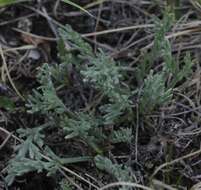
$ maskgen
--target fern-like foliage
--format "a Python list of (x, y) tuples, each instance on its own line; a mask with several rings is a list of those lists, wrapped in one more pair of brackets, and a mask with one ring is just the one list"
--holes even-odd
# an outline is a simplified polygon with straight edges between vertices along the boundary
[(88, 56), (86, 57), (94, 57), (93, 51), (90, 45), (82, 39), (81, 35), (74, 31), (71, 26), (67, 25), (64, 27), (66, 28), (60, 29), (60, 35), (62, 39), (63, 42), (68, 42), (68, 44), (69, 44), (74, 48), (80, 51), (81, 55), (85, 56), (84, 57)]
[[(182, 67), (174, 58), (171, 47), (170, 41), (166, 37), (166, 33), (170, 30), (173, 19), (172, 15), (171, 15), (166, 12), (162, 21), (157, 19), (154, 43), (150, 53), (146, 54), (144, 61), (137, 69), (137, 77), (139, 84), (143, 84), (143, 88), (139, 90), (140, 94), (141, 94), (140, 99), (140, 109), (141, 113), (149, 113), (159, 106), (164, 104), (170, 101), (172, 96), (173, 89), (177, 84), (180, 81), (187, 76), (191, 72), (192, 62), (189, 54), (185, 56)], [(157, 74), (153, 74), (152, 67), (154, 63), (158, 58), (162, 58), (164, 62), (161, 71), (157, 71)]]
[(143, 113), (150, 113), (154, 108), (170, 101), (172, 97), (172, 89), (170, 88), (166, 88), (165, 82), (164, 75), (163, 73), (155, 74), (154, 75), (152, 70), (149, 75), (147, 77), (144, 82), (144, 87), (142, 91), (142, 96), (140, 100), (140, 111)]
[(81, 74), (83, 74), (84, 78), (85, 81), (93, 83), (97, 89), (102, 90), (107, 96), (111, 96), (111, 97), (115, 95), (116, 90), (115, 88), (119, 87), (122, 76), (119, 71), (120, 71), (118, 66), (116, 64), (113, 59), (107, 56), (102, 52), (100, 52), (97, 56), (97, 57), (90, 60), (90, 64), (85, 70), (81, 71)]
[(155, 27), (155, 32), (154, 30), (155, 35), (153, 45), (149, 53), (145, 52), (144, 53), (142, 62), (137, 68), (136, 74), (139, 84), (142, 84), (147, 75), (148, 75), (154, 64), (154, 61), (164, 54), (172, 55), (171, 51), (171, 47), (168, 51), (164, 50), (165, 48), (169, 47), (170, 44), (167, 38), (166, 40), (166, 34), (171, 28), (173, 20), (173, 16), (167, 12), (166, 11), (162, 20), (161, 20), (156, 17), (155, 19), (154, 17)]
[(40, 132), (42, 130), (42, 126), (37, 128), (29, 129), (19, 129), (18, 132), (19, 133), (21, 138), (26, 138), (23, 142), (16, 147), (16, 151), (17, 153), (15, 157), (11, 160), (7, 171), (9, 173), (8, 174), (6, 178), (8, 184), (11, 184), (14, 180), (16, 176), (20, 176), (28, 172), (33, 171), (39, 171), (43, 170), (44, 167), (47, 167), (45, 162), (44, 164), (42, 160), (41, 148), (43, 147), (44, 143), (43, 141), (44, 137)]
[(63, 179), (60, 183), (60, 188), (59, 186), (58, 190), (73, 190), (73, 189), (69, 183), (67, 183), (69, 182)]
[[(130, 168), (129, 168), (124, 165), (120, 164), (116, 164), (112, 163), (112, 161), (108, 158), (99, 155), (95, 157), (95, 163), (98, 169), (105, 171), (113, 176), (114, 176), (115, 179), (122, 182), (131, 182), (133, 181), (133, 177), (132, 177)], [(131, 188), (127, 187), (122, 187), (121, 190), (128, 190)]]
[(16, 156), (16, 158), (23, 158), (27, 156), (28, 156), (32, 159), (36, 158), (37, 159), (41, 159), (42, 157), (40, 153), (40, 148), (42, 148), (44, 144), (44, 142), (43, 140), (45, 136), (41, 132), (43, 128), (44, 127), (38, 127), (36, 128), (18, 129), (18, 131), (20, 138), (25, 138), (27, 139), (20, 144), (21, 145), (16, 146), (15, 150), (18, 152)]
[(51, 76), (52, 75), (51, 70), (48, 64), (44, 64), (40, 69), (40, 72), (39, 72), (37, 77), (38, 81), (40, 84), (37, 91), (35, 90), (33, 91), (33, 95), (30, 95), (29, 98), (27, 106), (29, 109), (29, 113), (31, 113), (40, 112), (44, 114), (53, 111), (59, 114), (63, 113), (66, 111), (66, 107), (65, 106), (62, 102), (57, 95), (56, 91), (53, 84)]
[(77, 137), (78, 137), (83, 140), (92, 148), (98, 153), (101, 153), (102, 151), (99, 147), (98, 145), (106, 139), (106, 137), (103, 133), (99, 125), (100, 123), (100, 121), (94, 117), (88, 114), (80, 113), (75, 115), (75, 118), (70, 118), (66, 117), (62, 119), (61, 120), (61, 126), (64, 130), (66, 133), (65, 139), (69, 139)]
[(171, 81), (168, 85), (168, 87), (174, 88), (177, 83), (184, 78), (188, 76), (188, 75), (191, 71), (192, 66), (192, 62), (190, 54), (188, 54), (184, 57), (183, 64), (183, 66), (180, 65), (182, 62), (181, 60), (180, 63), (176, 61), (172, 53), (171, 43), (170, 42), (166, 37), (166, 32), (171, 29), (171, 24), (173, 21), (173, 16), (167, 12), (166, 12), (164, 16), (164, 17), (163, 21), (157, 21), (156, 25), (155, 29), (156, 28), (154, 44), (152, 55), (152, 57), (159, 55), (163, 58), (164, 61), (163, 70), (166, 74), (166, 76), (170, 77), (171, 75)]
[(168, 10), (164, 12), (163, 19), (161, 20), (156, 17), (154, 20), (155, 22), (155, 35), (154, 42), (151, 54), (152, 54), (152, 58), (155, 59), (154, 57), (156, 56), (160, 56), (159, 52), (163, 51), (163, 50), (166, 45), (168, 41), (166, 38), (166, 33), (170, 30), (174, 20), (174, 16), (170, 13), (169, 14)]
[(121, 82), (122, 76), (120, 72), (120, 68), (114, 60), (107, 56), (102, 52), (100, 52), (97, 56), (97, 57), (92, 59), (89, 66), (84, 70), (81, 71), (81, 74), (83, 74), (85, 82), (89, 82), (93, 84), (94, 84), (95, 88), (103, 92), (104, 95), (108, 97), (110, 102), (107, 104), (101, 106), (100, 109), (104, 115), (103, 117), (105, 120), (105, 124), (109, 124), (115, 122), (115, 121), (123, 112), (127, 111), (131, 111), (131, 106), (132, 102), (129, 99), (130, 95), (129, 90), (124, 88), (122, 90)]
[(114, 143), (120, 143), (124, 142), (127, 143), (131, 143), (132, 137), (132, 132), (131, 128), (121, 128), (121, 129), (114, 131), (113, 132), (110, 138), (111, 142)]
[(100, 107), (100, 109), (104, 115), (105, 124), (114, 123), (117, 118), (123, 113), (127, 111), (131, 112), (131, 106), (132, 102), (129, 100), (130, 94), (129, 89), (125, 89), (125, 87), (122, 87), (121, 82), (122, 78), (121, 69), (115, 61), (110, 57), (106, 55), (103, 51), (99, 50), (99, 53), (95, 56), (89, 44), (85, 42), (79, 34), (73, 31), (71, 27), (67, 25), (65, 30), (60, 30), (60, 34), (63, 40), (68, 40), (73, 48), (76, 48), (81, 54), (77, 56), (79, 61), (80, 57), (81, 58), (86, 61), (87, 59), (88, 63), (84, 66), (77, 66), (80, 70), (83, 77), (83, 81), (91, 84), (98, 90), (102, 92), (105, 96), (109, 98), (109, 103), (104, 105)]
[[(7, 175), (6, 180), (9, 186), (10, 185), (11, 185), (16, 177), (18, 176), (22, 176), (27, 173), (30, 172), (36, 171), (38, 172), (47, 171), (51, 171), (53, 168), (55, 171), (55, 162), (47, 161), (37, 160), (26, 158), (23, 158), (19, 159), (15, 159), (11, 160), (9, 166), (7, 170), (8, 174)], [(59, 168), (60, 167), (56, 168), (59, 169)]]
[(125, 94), (115, 94), (115, 96), (110, 98), (110, 103), (102, 105), (100, 107), (101, 112), (105, 115), (103, 115), (104, 122), (105, 124), (109, 124), (117, 122), (120, 117), (123, 113), (127, 112), (128, 114), (132, 112), (131, 105), (132, 105), (132, 101), (129, 99), (129, 95)]
[[(40, 86), (29, 97), (27, 105), (28, 112), (40, 114), (47, 119), (51, 118), (50, 123), (46, 126), (60, 126), (63, 130), (67, 141), (72, 139), (84, 141), (93, 151), (93, 154), (103, 154), (105, 142), (112, 144), (119, 143), (130, 143), (132, 138), (132, 130), (129, 128), (124, 128), (120, 125), (126, 126), (134, 116), (133, 112), (133, 94), (129, 88), (122, 81), (124, 80), (120, 64), (107, 55), (101, 49), (95, 55), (90, 45), (77, 33), (69, 26), (67, 26), (59, 31), (61, 38), (58, 44), (58, 48), (61, 64), (52, 66), (45, 63), (38, 71), (37, 79)], [(171, 100), (173, 88), (178, 84), (178, 82), (188, 76), (192, 66), (192, 62), (189, 55), (186, 56), (181, 65), (176, 62), (172, 54), (171, 45), (169, 41), (165, 36), (171, 25), (171, 19), (167, 14), (162, 21), (158, 21), (156, 25), (156, 33), (153, 47), (150, 53), (146, 54), (144, 62), (137, 67), (136, 77), (140, 86), (136, 87), (135, 94), (139, 94), (139, 104), (140, 114), (145, 114), (150, 113), (155, 109)], [(25, 140), (16, 147), (16, 155), (9, 163), (7, 181), (11, 184), (16, 177), (31, 171), (35, 171), (40, 172), (44, 170), (49, 174), (55, 173), (56, 171), (60, 170), (62, 165), (75, 163), (85, 161), (91, 161), (90, 156), (71, 158), (72, 157), (61, 158), (54, 153), (44, 142), (45, 137), (41, 130), (45, 127), (39, 127), (31, 129), (19, 129), (20, 137)], [(72, 69), (83, 81), (82, 85), (90, 86), (96, 92), (102, 94), (101, 102), (94, 106), (93, 112), (90, 110), (85, 110), (79, 107), (75, 111), (69, 110), (64, 101), (58, 95), (58, 90), (62, 87), (68, 88), (71, 84), (69, 73)], [(130, 182), (134, 181), (129, 168), (122, 164), (115, 164), (109, 159), (98, 155), (95, 159), (96, 166), (112, 175), (119, 181), (125, 181)], [(162, 68), (157, 73), (153, 70), (153, 66), (158, 58), (163, 59)], [(106, 130), (109, 125), (114, 126), (114, 130)], [(72, 49), (66, 49), (66, 42)], [(122, 187), (125, 190), (130, 188)]]
[(44, 127), (38, 127), (31, 129), (19, 129), (18, 132), (20, 137), (25, 139), (22, 143), (17, 146), (15, 150), (16, 154), (14, 158), (10, 160), (9, 165), (7, 169), (7, 173), (6, 180), (9, 186), (10, 185), (11, 185), (17, 176), (21, 176), (29, 172), (34, 172), (32, 171), (41, 172), (46, 171), (48, 176), (49, 175), (56, 173), (63, 165), (76, 163), (81, 162), (85, 162), (91, 160), (91, 158), (89, 157), (75, 157), (61, 158), (54, 153), (48, 146), (44, 144), (44, 138), (45, 136), (41, 133), (43, 128), (47, 126), (42, 126)]
[[(193, 64), (190, 54), (188, 52), (184, 58), (183, 63), (183, 67), (182, 65), (180, 69), (180, 65), (177, 64), (176, 61), (173, 61), (173, 64), (170, 65), (166, 64), (165, 68), (164, 66), (164, 71), (165, 69), (167, 76), (169, 72), (169, 75), (171, 75), (171, 79), (168, 85), (170, 87), (174, 88), (177, 84), (177, 83), (183, 79), (188, 77), (188, 75), (192, 72), (192, 68)], [(178, 66), (173, 66), (176, 65)]]

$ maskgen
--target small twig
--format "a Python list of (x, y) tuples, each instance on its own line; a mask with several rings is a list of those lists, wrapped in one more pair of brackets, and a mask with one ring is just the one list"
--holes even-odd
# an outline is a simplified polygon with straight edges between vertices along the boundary
[[(195, 28), (181, 31), (170, 34), (165, 37), (167, 39), (175, 38), (181, 36), (192, 34), (192, 32), (200, 32), (201, 30), (201, 28), (199, 27), (197, 28)], [(154, 44), (154, 42), (151, 43), (147, 45), (147, 46), (142, 49), (143, 51), (147, 51), (146, 50), (151, 48)]]
[(6, 139), (2, 142), (0, 146), (0, 150), (4, 147), (9, 140), (12, 135), (12, 133), (8, 134), (10, 135), (7, 135)]
[(15, 91), (18, 96), (24, 101), (25, 100), (23, 96), (22, 96), (16, 87), (10, 75), (8, 67), (4, 56), (3, 50), (1, 44), (0, 47), (0, 53), (3, 63), (1, 70), (2, 68), (2, 74), (4, 69), (5, 69), (8, 79), (11, 85)]
[(167, 190), (177, 190), (177, 189), (170, 186), (166, 184), (161, 181), (153, 179), (155, 180), (152, 181), (153, 183), (156, 187), (157, 188), (158, 187), (159, 188), (160, 187)]
[(24, 16), (18, 17), (15, 19), (4, 21), (0, 23), (0, 26), (2, 26), (10, 24), (17, 22), (26, 18), (29, 18), (38, 15), (35, 13), (31, 13), (31, 14)]
[(22, 140), (16, 136), (11, 132), (10, 132), (7, 130), (1, 127), (0, 126), (0, 131), (1, 131), (7, 135), (8, 136), (12, 135), (11, 136), (11, 137), (20, 142), (22, 142)]
[(44, 13), (45, 17), (46, 18), (49, 25), (56, 38), (59, 38), (58, 31), (55, 26), (53, 22), (52, 23), (52, 18), (50, 17), (49, 16), (47, 12), (45, 7), (42, 7), (42, 12)]
[(53, 38), (49, 37), (41, 36), (31, 33), (27, 32), (17, 28), (12, 28), (13, 30), (22, 34), (24, 34), (31, 37), (42, 40), (49, 41), (53, 41), (54, 42), (58, 40), (57, 38)]
[(55, 18), (59, 19), (58, 18), (57, 10), (59, 6), (61, 0), (56, 0), (55, 5), (54, 3), (53, 14), (55, 17)]
[(154, 189), (141, 185), (136, 183), (122, 182), (114, 182), (116, 183), (112, 183), (104, 186), (99, 189), (100, 190), (105, 190), (113, 187), (120, 186), (126, 186), (130, 187), (143, 189), (146, 190), (152, 190)]
[(11, 48), (3, 48), (3, 52), (5, 53), (9, 52), (22, 51), (27, 50), (36, 49), (36, 47), (32, 45), (25, 45), (23, 46)]
[(136, 107), (137, 113), (136, 112), (137, 116), (136, 123), (137, 123), (136, 127), (135, 142), (135, 159), (137, 163), (138, 161), (138, 140), (139, 126), (139, 107), (138, 106)]
[[(85, 179), (84, 178), (73, 171), (64, 166), (60, 167), (65, 171), (71, 174), (72, 175), (76, 176), (77, 178), (85, 182), (96, 189), (99, 189), (99, 187), (93, 184), (89, 181)], [(44, 158), (46, 158), (47, 159), (46, 155)]]
[(59, 172), (72, 184), (78, 189), (76, 190), (83, 190), (80, 186), (73, 181), (73, 179), (72, 179), (68, 176), (66, 175), (64, 171), (59, 169)]
[(159, 166), (154, 172), (151, 176), (150, 178), (153, 179), (153, 178), (159, 171), (165, 167), (175, 164), (183, 160), (184, 159), (186, 159), (192, 157), (196, 155), (201, 154), (201, 149), (200, 149), (196, 151), (189, 154), (188, 154), (176, 159), (169, 162), (167, 162)]
[(192, 112), (198, 113), (196, 111), (201, 109), (201, 106), (198, 106), (198, 107), (190, 109), (191, 110), (188, 110), (181, 112), (170, 114), (170, 116), (177, 116), (182, 115)]
[[(103, 6), (102, 3), (99, 5), (98, 15), (97, 16), (95, 28), (95, 32), (97, 32), (97, 31), (99, 24), (101, 16)], [(97, 50), (97, 45), (96, 47), (97, 43), (97, 37), (95, 34), (94, 38), (95, 46), (95, 54)]]
[(105, 34), (109, 34), (112, 33), (125, 31), (130, 30), (145, 28), (152, 28), (156, 25), (152, 24), (144, 24), (140, 25), (137, 25), (126, 27), (119, 28), (115, 29), (111, 29), (98, 32), (94, 32), (86, 34), (82, 34), (83, 37), (88, 37), (101, 35)]

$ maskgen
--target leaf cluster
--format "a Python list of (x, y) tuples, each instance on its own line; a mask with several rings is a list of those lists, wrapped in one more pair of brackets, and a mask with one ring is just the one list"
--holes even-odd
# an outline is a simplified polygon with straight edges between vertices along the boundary
[[(122, 164), (113, 163), (109, 158), (103, 156), (106, 143), (112, 144), (121, 143), (129, 144), (132, 140), (132, 127), (134, 126), (135, 114), (135, 102), (139, 103), (139, 110), (141, 115), (149, 114), (159, 107), (166, 104), (172, 100), (173, 94), (173, 90), (178, 84), (182, 80), (191, 72), (192, 62), (189, 54), (180, 62), (176, 61), (172, 53), (170, 41), (166, 38), (166, 33), (170, 30), (172, 21), (168, 14), (167, 14), (162, 21), (157, 20), (155, 38), (152, 50), (147, 53), (143, 62), (137, 66), (135, 76), (138, 83), (134, 92), (124, 83), (124, 76), (120, 64), (101, 50), (99, 50), (97, 54), (93, 53), (92, 47), (76, 32), (70, 26), (60, 29), (60, 39), (58, 43), (58, 48), (61, 64), (56, 65), (44, 64), (39, 68), (37, 78), (39, 85), (28, 98), (27, 109), (30, 114), (35, 114), (42, 115), (46, 120), (49, 119), (49, 123), (44, 126), (49, 127), (60, 127), (64, 131), (66, 141), (74, 140), (78, 140), (88, 145), (93, 154), (98, 155), (95, 158), (96, 167), (109, 173), (118, 181), (134, 181), (130, 168)], [(7, 180), (10, 185), (16, 176), (20, 176), (28, 172), (33, 171), (40, 172), (44, 170), (49, 174), (54, 173), (60, 169), (62, 165), (75, 163), (85, 161), (91, 161), (91, 157), (86, 156), (61, 158), (54, 153), (44, 142), (45, 136), (43, 132), (44, 127), (40, 127), (23, 129), (18, 130), (20, 138), (25, 139), (16, 148), (16, 155), (9, 163)], [(72, 71), (80, 76), (83, 85), (89, 86), (94, 92), (101, 95), (102, 99), (94, 106), (92, 110), (78, 107), (77, 110), (71, 110), (65, 105), (65, 101), (58, 94), (60, 89), (68, 88), (71, 84), (69, 73)], [(159, 70), (154, 70), (154, 66), (160, 58), (163, 61)], [(139, 98), (139, 102), (133, 100)], [(67, 42), (71, 49), (67, 47)], [(112, 130), (107, 128), (112, 127)], [(126, 187), (121, 188), (126, 190)]]

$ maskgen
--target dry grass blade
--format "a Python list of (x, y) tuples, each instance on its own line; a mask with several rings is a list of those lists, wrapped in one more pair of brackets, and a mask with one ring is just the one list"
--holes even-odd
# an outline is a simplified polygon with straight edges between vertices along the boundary
[[(182, 36), (189, 35), (195, 32), (200, 32), (201, 30), (201, 28), (199, 27), (191, 29), (190, 29), (177, 32), (170, 34), (166, 36), (166, 39), (170, 39), (175, 38)], [(151, 43), (145, 47), (143, 48), (143, 52), (144, 51), (152, 47), (154, 43), (153, 42)]]
[(115, 29), (111, 29), (98, 32), (95, 32), (81, 35), (84, 37), (88, 37), (102, 35), (113, 33), (117, 32), (121, 32), (129, 30), (132, 30), (146, 28), (153, 28), (154, 26), (154, 24), (143, 24), (145, 25), (141, 24), (143, 25), (137, 25), (126, 27), (119, 28)]
[(201, 154), (201, 149), (200, 149), (196, 151), (188, 154), (176, 159), (169, 162), (167, 162), (159, 166), (154, 172), (151, 176), (150, 179), (154, 179), (153, 178), (159, 171), (168, 166), (170, 166), (179, 162), (185, 159), (195, 156), (199, 154)]
[(0, 7), (11, 5), (18, 3), (29, 1), (30, 0), (0, 0)]
[(3, 73), (5, 72), (3, 71), (5, 71), (9, 81), (11, 85), (15, 91), (18, 96), (24, 101), (25, 100), (24, 98), (18, 90), (15, 85), (10, 75), (9, 70), (7, 66), (7, 65), (3, 51), (2, 47), (1, 46), (0, 44), (0, 53), (3, 63), (1, 70), (2, 68), (2, 77), (4, 81), (5, 79), (5, 77)]
[(87, 9), (88, 8), (90, 8), (98, 5), (107, 1), (111, 1), (109, 0), (97, 0), (97, 1), (90, 3), (83, 7)]
[(153, 185), (157, 188), (162, 188), (168, 190), (177, 190), (177, 189), (170, 186), (166, 184), (161, 181), (157, 180), (153, 179), (155, 180), (152, 180)]
[(75, 7), (88, 14), (89, 16), (94, 17), (92, 14), (85, 9), (80, 6), (77, 4), (69, 0), (61, 0), (64, 2)]
[(200, 190), (201, 188), (201, 182), (200, 182), (196, 184), (189, 190)]
[(125, 186), (129, 187), (142, 189), (145, 190), (154, 190), (154, 189), (141, 185), (136, 183), (122, 182), (117, 182), (113, 183), (106, 185), (105, 186), (100, 188), (99, 190), (104, 190), (112, 188), (119, 186)]
[(4, 141), (0, 144), (0, 150), (4, 147), (9, 140), (12, 135), (12, 133), (11, 133), (8, 135), (7, 136)]

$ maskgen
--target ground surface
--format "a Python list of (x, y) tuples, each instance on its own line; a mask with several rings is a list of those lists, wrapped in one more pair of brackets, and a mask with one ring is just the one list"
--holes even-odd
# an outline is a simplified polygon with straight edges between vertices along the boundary
[[(115, 60), (124, 62), (128, 69), (128, 81), (135, 83), (133, 72), (141, 60), (144, 49), (150, 46), (154, 38), (154, 32), (153, 25), (155, 17), (161, 18), (165, 7), (165, 1), (157, 1), (113, 0), (98, 4), (87, 9), (95, 18), (90, 16), (76, 8), (59, 1), (41, 0), (32, 2), (27, 2), (0, 8), (0, 43), (12, 81), (19, 92), (25, 98), (25, 102), (17, 94), (11, 83), (1, 60), (2, 66), (0, 93), (1, 97), (8, 97), (15, 104), (10, 106), (14, 109), (9, 110), (7, 104), (2, 103), (0, 111), (0, 189), (42, 190), (59, 188), (60, 176), (46, 177), (46, 172), (39, 174), (32, 172), (20, 177), (8, 188), (5, 183), (6, 169), (8, 162), (14, 155), (13, 149), (18, 142), (12, 137), (6, 140), (6, 134), (12, 133), (17, 136), (16, 130), (20, 128), (30, 128), (44, 123), (42, 116), (27, 113), (25, 105), (27, 96), (32, 93), (32, 89), (38, 86), (36, 79), (37, 68), (45, 63), (52, 64), (60, 63), (57, 50), (58, 26), (55, 21), (62, 25), (69, 24), (91, 44), (95, 52), (100, 48)], [(189, 77), (178, 84), (174, 91), (174, 97), (171, 103), (157, 108), (150, 114), (137, 119), (138, 135), (137, 159), (134, 142), (129, 145), (120, 144), (110, 147), (108, 143), (104, 144), (107, 153), (112, 160), (125, 163), (131, 167), (138, 183), (149, 186), (150, 177), (158, 166), (186, 156), (186, 159), (180, 159), (170, 164), (161, 171), (157, 173), (155, 183), (169, 184), (167, 188), (162, 187), (161, 189), (174, 189), (189, 189), (201, 180), (201, 165), (199, 152), (201, 135), (200, 123), (201, 109), (201, 71), (200, 67), (201, 29), (201, 6), (195, 1), (181, 0), (179, 7), (176, 12), (177, 21), (167, 34), (172, 46), (172, 52), (177, 59), (181, 59), (187, 51), (192, 53), (194, 64), (193, 71)], [(46, 131), (45, 143), (52, 147), (58, 155), (65, 155), (67, 152), (72, 155), (94, 155), (93, 151), (90, 151), (85, 143), (74, 140), (69, 142), (63, 140), (63, 133), (59, 130), (51, 129)], [(107, 173), (99, 173), (92, 162), (85, 164), (81, 163), (70, 166), (71, 170), (76, 172), (99, 187), (114, 181)], [(79, 80), (71, 89), (62, 92), (61, 96), (65, 99), (66, 104), (73, 110), (84, 105), (90, 100), (88, 90), (80, 88)], [(90, 189), (89, 185), (77, 179), (70, 175), (71, 179), (83, 189)], [(73, 1), (84, 7), (93, 1), (87, 0)], [(109, 29), (115, 29), (112, 33)], [(158, 65), (160, 69), (160, 59)], [(155, 189), (159, 189), (156, 184)], [(123, 28), (133, 26), (130, 28)]]

